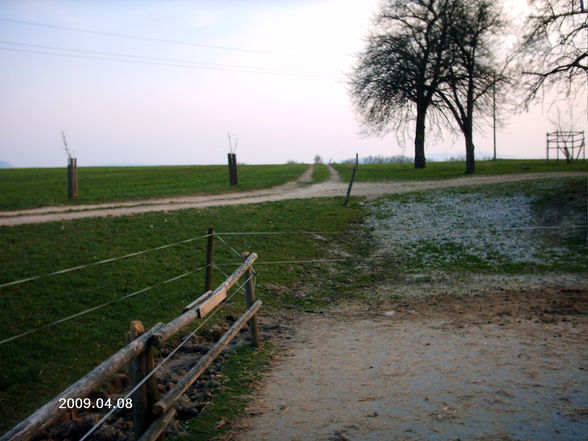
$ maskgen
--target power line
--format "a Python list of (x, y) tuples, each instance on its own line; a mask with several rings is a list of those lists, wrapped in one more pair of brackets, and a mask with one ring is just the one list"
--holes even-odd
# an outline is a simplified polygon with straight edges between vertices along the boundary
[(74, 32), (101, 35), (112, 37), (154, 42), (187, 46), (199, 47), (211, 49), (241, 52), (260, 53), (267, 54), (271, 52), (266, 51), (215, 45), (197, 43), (157, 38), (135, 35), (100, 31), (63, 26), (13, 19), (2, 17), (0, 17), (0, 21), (15, 23), (52, 29), (64, 30)]
[(88, 56), (95, 57), (102, 60), (105, 59), (100, 57), (108, 57), (108, 60), (112, 60), (114, 56), (122, 59), (117, 61), (131, 61), (133, 59), (141, 61), (154, 61), (160, 63), (180, 63), (190, 65), (203, 66), (211, 68), (217, 68), (243, 70), (260, 71), (260, 73), (270, 72), (280, 72), (298, 74), (314, 75), (316, 73), (282, 68), (248, 66), (214, 63), (191, 60), (153, 57), (109, 52), (80, 49), (75, 49), (52, 46), (39, 45), (27, 43), (0, 40), (0, 44), (17, 46), (21, 46), (38, 49), (43, 49), (66, 52), (72, 52)]
[(188, 65), (180, 64), (162, 63), (136, 60), (138, 61), (131, 60), (84, 55), (67, 54), (59, 53), (54, 53), (43, 51), (0, 47), (1, 50), (16, 52), (29, 53), (64, 57), (69, 58), (88, 59), (100, 61), (129, 63), (134, 64), (150, 65), (168, 67), (174, 67), (194, 69), (249, 73), (284, 76), (307, 77), (313, 76), (311, 74), (299, 74), (284, 72), (277, 72), (246, 69), (235, 69), (207, 66)]

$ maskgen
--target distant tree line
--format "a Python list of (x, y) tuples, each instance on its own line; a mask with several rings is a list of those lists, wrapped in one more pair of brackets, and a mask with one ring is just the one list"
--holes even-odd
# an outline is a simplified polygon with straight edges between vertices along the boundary
[(587, 49), (583, 34), (586, 28), (588, 14), (582, 0), (529, 0), (534, 12), (528, 16), (524, 35), (520, 36), (518, 45), (510, 54), (500, 53), (501, 39), (507, 28), (507, 22), (496, 1), (486, 0), (386, 0), (374, 22), (374, 28), (350, 75), (350, 93), (366, 132), (380, 135), (389, 131), (404, 132), (409, 128), (414, 128), (414, 168), (426, 168), (425, 137), (428, 125), (435, 129), (448, 128), (462, 133), (465, 143), (466, 174), (475, 172), (475, 149), (473, 137), (475, 128), (496, 110), (496, 103), (504, 105), (507, 95), (514, 96), (513, 89), (525, 89), (524, 103), (532, 102), (542, 88), (565, 84), (564, 94), (571, 95), (586, 77)]
[[(392, 164), (409, 163), (413, 160), (411, 158), (403, 155), (386, 156), (380, 155), (376, 155), (374, 156), (370, 156), (364, 157), (359, 159), (359, 163), (364, 164)], [(354, 162), (354, 159), (350, 159), (349, 162)]]

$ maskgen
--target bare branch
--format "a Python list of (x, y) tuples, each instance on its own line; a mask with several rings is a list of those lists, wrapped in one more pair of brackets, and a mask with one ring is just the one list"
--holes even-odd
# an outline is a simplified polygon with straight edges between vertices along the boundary
[(557, 0), (532, 0), (532, 5), (538, 11), (528, 17), (525, 32), (518, 48), (520, 71), (524, 78), (524, 85), (527, 91), (524, 103), (526, 106), (536, 98), (542, 89), (553, 89), (567, 97), (574, 94), (585, 84), (588, 73), (588, 50), (586, 36), (588, 32), (588, 14), (583, 1)]
[(68, 157), (68, 159), (72, 159), (73, 156), (72, 155), (70, 150), (68, 146), (67, 139), (64, 131), (61, 132), (62, 136), (62, 140), (64, 147), (64, 149)]

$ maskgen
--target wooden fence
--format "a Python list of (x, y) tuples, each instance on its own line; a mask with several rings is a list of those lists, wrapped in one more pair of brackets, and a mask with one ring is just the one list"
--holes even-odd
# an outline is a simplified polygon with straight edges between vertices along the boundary
[[(213, 291), (208, 291), (185, 307), (182, 314), (167, 324), (158, 323), (146, 332), (141, 323), (136, 321), (131, 323), (131, 331), (128, 335), (128, 344), (2, 436), (0, 441), (23, 441), (32, 439), (54, 423), (68, 408), (59, 405), (70, 399), (74, 400), (83, 398), (109, 379), (114, 374), (128, 364), (132, 395), (132, 404), (135, 436), (138, 441), (157, 440), (175, 415), (174, 404), (203, 373), (248, 322), (253, 344), (259, 347), (260, 337), (256, 314), (263, 303), (255, 297), (252, 263), (258, 258), (256, 254), (243, 253), (243, 263), (220, 285)], [(153, 348), (160, 345), (191, 323), (206, 316), (225, 300), (230, 289), (238, 282), (241, 277), (245, 278), (245, 295), (248, 309), (192, 368), (168, 391), (158, 399), (155, 385)], [(211, 251), (207, 260), (211, 259)]]

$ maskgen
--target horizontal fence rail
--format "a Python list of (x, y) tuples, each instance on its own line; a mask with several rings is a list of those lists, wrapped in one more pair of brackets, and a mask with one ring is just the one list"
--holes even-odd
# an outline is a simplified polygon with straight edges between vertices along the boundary
[[(260, 344), (259, 331), (256, 315), (263, 303), (255, 298), (253, 264), (257, 258), (257, 254), (243, 253), (243, 262), (230, 276), (213, 291), (206, 292), (188, 305), (180, 316), (166, 324), (158, 323), (149, 330), (144, 331), (140, 322), (132, 322), (132, 328), (135, 332), (129, 334), (129, 343), (44, 405), (1, 437), (0, 441), (29, 441), (54, 424), (68, 409), (59, 405), (62, 400), (84, 398), (107, 380), (118, 371), (128, 365), (132, 389), (127, 395), (133, 397), (134, 422), (136, 439), (144, 441), (156, 440), (173, 418), (175, 412), (173, 405), (177, 400), (202, 374), (248, 322), (252, 341), (256, 347)], [(162, 343), (196, 320), (205, 316), (227, 299), (227, 293), (244, 275), (246, 279), (239, 289), (244, 288), (248, 309), (221, 338), (184, 376), (180, 381), (155, 403), (155, 395), (153, 391), (155, 387), (153, 375), (200, 327), (194, 331), (170, 354), (157, 367), (153, 367), (153, 359), (151, 348)], [(85, 439), (94, 431), (111, 415), (118, 409), (114, 407), (81, 439)]]

